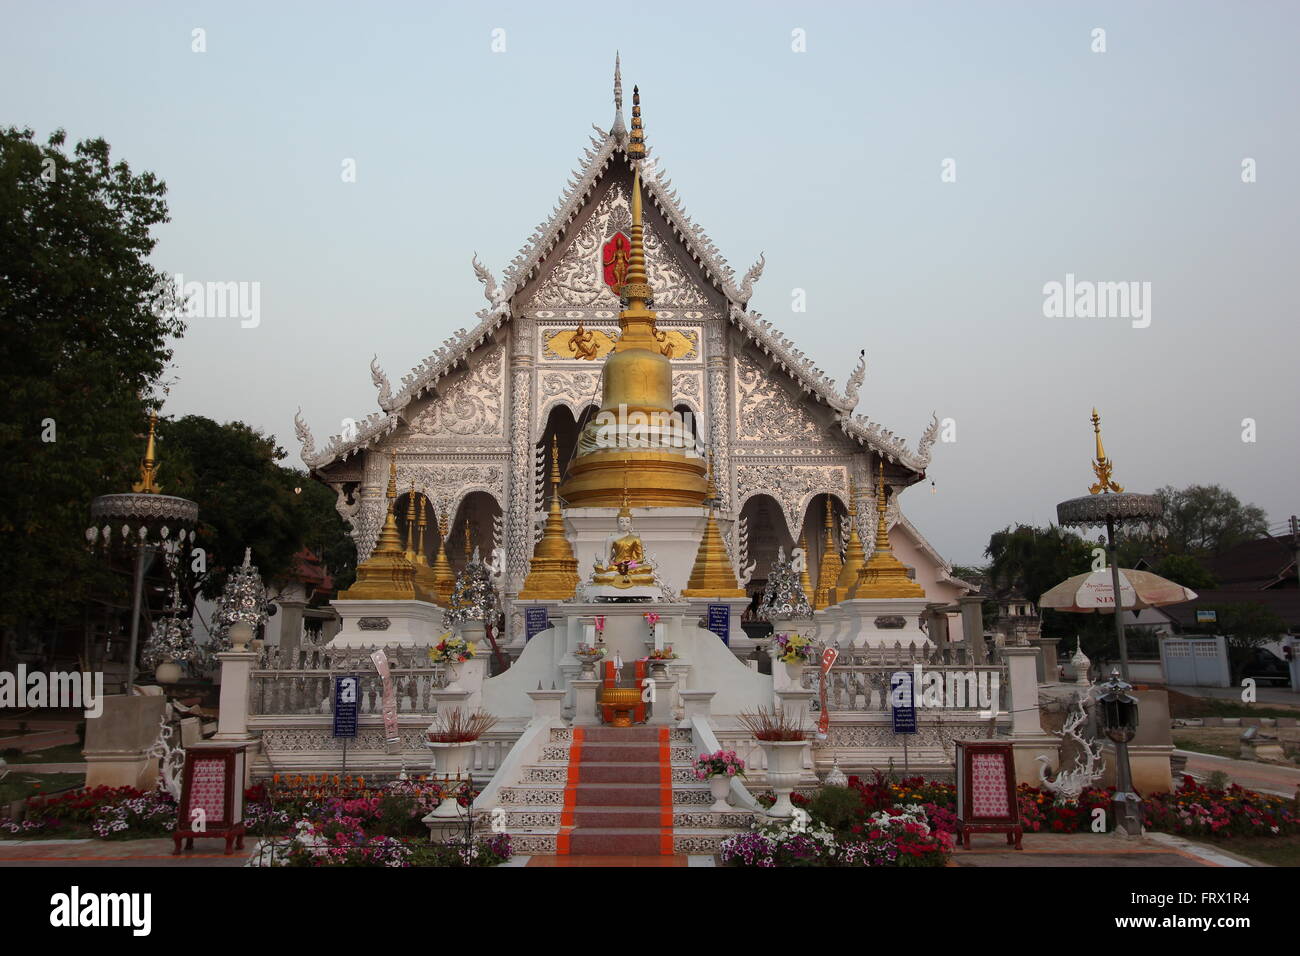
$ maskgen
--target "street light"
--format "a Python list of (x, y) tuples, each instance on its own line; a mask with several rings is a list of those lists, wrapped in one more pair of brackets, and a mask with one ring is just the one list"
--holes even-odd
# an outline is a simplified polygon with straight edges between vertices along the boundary
[(1102, 526), (1106, 527), (1107, 558), (1111, 571), (1115, 629), (1120, 655), (1120, 673), (1126, 681), (1129, 677), (1128, 656), (1122, 613), (1123, 607), (1116, 542), (1116, 527), (1124, 523), (1147, 523), (1163, 514), (1163, 504), (1158, 496), (1127, 492), (1112, 480), (1113, 462), (1106, 457), (1100, 433), (1100, 419), (1094, 407), (1091, 418), (1095, 433), (1096, 457), (1092, 464), (1097, 481), (1092, 485), (1088, 496), (1068, 500), (1057, 505), (1058, 522), (1063, 526)]
[(1139, 701), (1129, 692), (1133, 687), (1121, 678), (1118, 670), (1112, 670), (1110, 679), (1098, 687), (1099, 720), (1106, 737), (1115, 743), (1117, 764), (1116, 777), (1116, 790), (1111, 804), (1117, 829), (1134, 836), (1142, 833), (1142, 814), (1140, 797), (1132, 791), (1132, 779), (1127, 744), (1134, 738), (1138, 724)]

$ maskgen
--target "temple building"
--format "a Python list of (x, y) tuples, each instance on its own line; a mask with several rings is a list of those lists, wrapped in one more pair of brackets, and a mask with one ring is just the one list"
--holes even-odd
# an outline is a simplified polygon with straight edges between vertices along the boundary
[[(608, 556), (605, 541), (624, 512), (644, 547), (667, 596), (741, 598), (761, 594), (773, 560), (802, 546), (810, 599), (818, 609), (884, 586), (873, 582), (882, 567), (900, 595), (946, 605), (970, 591), (900, 510), (901, 493), (924, 480), (938, 432), (936, 417), (913, 447), (857, 409), (867, 367), (864, 350), (845, 387), (839, 387), (750, 303), (765, 265), (762, 257), (738, 277), (701, 227), (688, 217), (661, 161), (648, 159), (648, 131), (673, 117), (642, 113), (638, 94), (625, 121), (621, 78), (616, 65), (613, 122), (591, 141), (552, 215), (540, 224), (500, 279), (474, 256), (472, 265), (487, 301), (470, 326), (455, 333), (396, 384), (371, 360), (378, 409), (318, 447), (301, 415), (294, 418), (303, 460), (314, 477), (335, 489), (339, 513), (349, 522), (363, 569), (352, 595), (400, 597), (381, 586), (396, 581), (402, 597), (445, 608), (455, 576), (477, 549), (497, 573), (509, 643), (522, 641), (525, 604), (572, 599)], [(875, 550), (881, 531), (888, 534), (889, 556)], [(954, 614), (948, 635), (960, 640), (961, 623)]]

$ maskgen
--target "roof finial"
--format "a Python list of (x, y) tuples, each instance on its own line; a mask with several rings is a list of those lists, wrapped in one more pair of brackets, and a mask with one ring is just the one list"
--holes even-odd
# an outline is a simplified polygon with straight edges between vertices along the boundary
[(161, 488), (156, 481), (159, 468), (156, 456), (155, 435), (157, 416), (156, 411), (151, 409), (149, 415), (149, 429), (144, 459), (141, 463), (140, 472), (140, 480), (132, 485), (133, 492), (148, 494), (161, 494)]
[(610, 132), (619, 147), (624, 147), (627, 137), (627, 130), (624, 123), (623, 114), (623, 102), (620, 60), (619, 52), (616, 50), (616, 61), (614, 75), (614, 100), (616, 111), (613, 125)]
[(632, 127), (630, 135), (630, 140), (626, 148), (629, 159), (635, 162), (644, 159), (646, 155), (646, 147), (644, 141), (644, 131), (642, 127), (639, 87), (634, 86), (632, 115)]
[(1094, 426), (1096, 455), (1092, 467), (1098, 481), (1090, 487), (1090, 493), (1095, 494), (1111, 492), (1122, 493), (1124, 489), (1112, 480), (1112, 473), (1113, 463), (1106, 456), (1103, 445), (1100, 430), (1100, 418), (1094, 406), (1090, 420)]

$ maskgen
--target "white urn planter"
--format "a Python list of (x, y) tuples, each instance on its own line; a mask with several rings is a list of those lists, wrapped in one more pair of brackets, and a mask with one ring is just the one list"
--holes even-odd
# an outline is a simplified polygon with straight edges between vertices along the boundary
[(776, 795), (776, 802), (768, 812), (769, 817), (788, 818), (793, 816), (794, 807), (790, 799), (793, 789), (802, 777), (806, 740), (790, 741), (761, 741), (757, 741), (764, 751), (767, 762), (766, 780)]
[(459, 681), (464, 662), (456, 662), (448, 661), (443, 665), (446, 667), (447, 683), (444, 689), (450, 691), (461, 691), (465, 689), (459, 684)]
[(728, 812), (731, 808), (727, 799), (729, 795), (731, 778), (726, 775), (716, 775), (709, 778), (710, 791), (715, 801), (710, 810), (714, 812)]
[(175, 684), (180, 681), (182, 674), (181, 666), (173, 660), (167, 659), (157, 665), (154, 672), (155, 678), (159, 684)]
[(792, 684), (796, 686), (800, 685), (806, 662), (802, 660), (791, 662), (785, 662), (784, 665), (788, 676)]
[[(457, 778), (466, 776), (472, 768), (475, 741), (459, 742), (438, 742), (425, 740), (425, 745), (434, 752), (434, 774), (454, 788)], [(453, 795), (445, 798), (428, 816), (438, 818), (455, 818), (463, 816), (465, 812), (460, 806), (455, 796)]]

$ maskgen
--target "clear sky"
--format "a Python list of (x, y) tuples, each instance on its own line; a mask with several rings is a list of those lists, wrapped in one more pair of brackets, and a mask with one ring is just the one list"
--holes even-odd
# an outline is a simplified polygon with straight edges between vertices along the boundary
[[(1300, 162), (1300, 6), (1294, 3), (709, 3), (34, 3), (0, 2), (0, 122), (109, 140), (116, 156), (167, 181), (172, 222), (160, 230), (157, 265), (191, 279), (260, 282), (260, 325), (242, 329), (239, 319), (196, 319), (176, 348), (173, 388), (164, 412), (243, 420), (271, 431), (298, 460), (291, 418), (300, 404), (319, 441), (376, 408), (367, 365), (374, 352), (395, 383), (485, 304), (469, 263), (474, 250), (498, 275), (555, 202), (592, 129), (612, 120), (612, 55), (621, 49), (626, 86), (641, 84), (649, 142), (689, 208), (739, 273), (764, 251), (768, 265), (751, 303), (841, 383), (862, 347), (870, 363), (859, 409), (915, 444), (933, 411), (956, 422), (956, 441), (934, 449), (935, 493), (918, 486), (903, 496), (904, 509), (949, 560), (976, 562), (991, 531), (1016, 521), (1047, 523), (1058, 500), (1087, 492), (1095, 403), (1119, 482), (1132, 490), (1218, 481), (1266, 510), (1274, 526), (1300, 510), (1296, 303)], [(1045, 283), (1150, 282), (1150, 319), (1044, 317)], [(806, 290), (807, 312), (792, 311), (793, 289)], [(342, 182), (343, 160), (356, 160), (356, 182)], [(194, 28), (205, 30), (206, 53), (192, 52)], [(1244, 418), (1256, 420), (1256, 441), (1242, 442)], [(956, 182), (941, 181), (945, 159), (955, 160)], [(1254, 159), (1256, 182), (1242, 182), (1244, 159)], [(494, 30), (504, 30), (505, 52), (493, 52)]]

